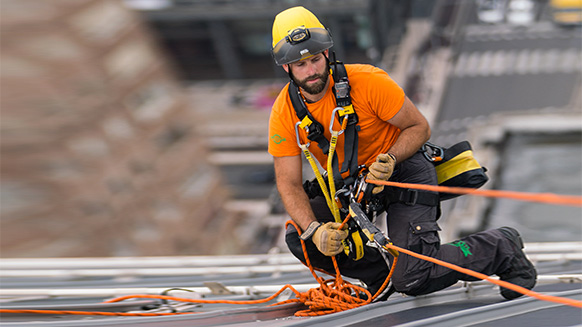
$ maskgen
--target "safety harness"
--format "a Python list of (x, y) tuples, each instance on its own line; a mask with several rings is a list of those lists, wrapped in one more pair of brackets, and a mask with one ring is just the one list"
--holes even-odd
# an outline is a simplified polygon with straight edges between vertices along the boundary
[[(341, 125), (346, 118), (347, 120), (345, 127), (339, 134), (345, 133), (344, 140), (344, 161), (340, 171), (338, 160), (335, 154), (332, 157), (332, 164), (334, 171), (334, 175), (338, 176), (336, 183), (342, 182), (339, 178), (344, 173), (349, 172), (348, 176), (342, 181), (345, 186), (353, 183), (358, 173), (358, 136), (357, 132), (359, 128), (358, 124), (358, 118), (353, 106), (350, 94), (350, 88), (346, 69), (343, 63), (336, 60), (334, 54), (334, 60), (330, 65), (330, 71), (335, 83), (333, 90), (337, 106), (331, 118), (330, 127), (331, 132), (336, 112)], [(305, 101), (301, 95), (299, 88), (292, 79), (288, 89), (289, 96), (295, 111), (300, 121), (299, 127), (305, 130), (309, 140), (317, 143), (319, 147), (325, 155), (329, 155), (330, 143), (324, 135), (324, 128), (322, 124), (316, 121), (307, 109)]]
[[(334, 54), (334, 61), (328, 65), (335, 84), (333, 90), (337, 106), (332, 112), (329, 130), (331, 136), (329, 141), (325, 138), (323, 125), (315, 120), (309, 112), (297, 85), (291, 80), (289, 87), (289, 95), (295, 111), (300, 121), (295, 125), (297, 142), (316, 175), (317, 187), (321, 195), (325, 197), (328, 206), (336, 222), (341, 223), (340, 207), (347, 211), (348, 205), (348, 194), (344, 186), (354, 184), (357, 180), (359, 174), (357, 153), (358, 137), (357, 131), (359, 127), (357, 125), (358, 119), (353, 106), (350, 94), (350, 88), (346, 70), (344, 64), (336, 60)], [(364, 243), (358, 227), (351, 219), (348, 223), (348, 237), (343, 243), (345, 253), (354, 260), (360, 260), (364, 255)], [(327, 163), (327, 185), (315, 162), (308, 148), (310, 143), (302, 144), (299, 137), (299, 128), (306, 130), (308, 140), (318, 143), (319, 147), (328, 158)], [(340, 171), (338, 158), (335, 152), (338, 136), (344, 132), (344, 162)], [(333, 124), (337, 116), (341, 125), (340, 130), (333, 130)], [(342, 178), (342, 173), (348, 173), (346, 178)], [(337, 193), (346, 193), (339, 197)], [(339, 192), (335, 192), (337, 188), (341, 188)], [(311, 183), (306, 182), (305, 187)], [(315, 190), (316, 185), (311, 184)]]

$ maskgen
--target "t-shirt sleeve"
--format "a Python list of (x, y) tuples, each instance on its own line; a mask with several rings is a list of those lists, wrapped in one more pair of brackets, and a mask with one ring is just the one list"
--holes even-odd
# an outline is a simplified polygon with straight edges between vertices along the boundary
[(302, 152), (297, 144), (295, 131), (294, 127), (298, 119), (290, 106), (290, 101), (287, 101), (287, 89), (284, 88), (273, 105), (269, 121), (269, 130), (268, 151), (273, 157), (294, 156), (298, 155)]
[(369, 94), (369, 98), (372, 103), (371, 107), (376, 109), (378, 117), (384, 121), (387, 121), (395, 116), (403, 106), (405, 98), (405, 94), (401, 87), (386, 73), (379, 69), (375, 69), (374, 73), (370, 75), (369, 85), (368, 90)]

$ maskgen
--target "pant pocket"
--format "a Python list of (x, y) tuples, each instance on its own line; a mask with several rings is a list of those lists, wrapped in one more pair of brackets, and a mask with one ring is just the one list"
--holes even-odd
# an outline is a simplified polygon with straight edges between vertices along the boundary
[[(426, 222), (411, 222), (410, 225), (409, 244), (408, 249), (416, 253), (417, 253), (433, 257), (439, 249), (440, 245), (440, 239), (438, 233), (441, 229), (435, 221), (430, 221)], [(423, 260), (414, 258), (410, 258), (407, 266), (406, 273), (421, 270), (433, 264)]]

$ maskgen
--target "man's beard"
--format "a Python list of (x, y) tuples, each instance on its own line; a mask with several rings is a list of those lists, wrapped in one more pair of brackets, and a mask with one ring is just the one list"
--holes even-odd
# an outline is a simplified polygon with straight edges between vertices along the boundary
[[(321, 93), (324, 89), (326, 87), (329, 76), (329, 71), (325, 70), (322, 74), (318, 74), (310, 76), (302, 80), (298, 80), (293, 75), (293, 79), (298, 86), (302, 89), (309, 94), (314, 95)], [(319, 78), (318, 82), (308, 84), (307, 81), (315, 79), (315, 78)]]

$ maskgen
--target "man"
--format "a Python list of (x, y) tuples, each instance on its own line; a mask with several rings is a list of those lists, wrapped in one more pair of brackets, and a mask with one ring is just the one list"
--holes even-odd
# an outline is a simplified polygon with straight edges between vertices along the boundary
[[(301, 238), (305, 241), (309, 258), (314, 266), (333, 273), (334, 269), (330, 257), (335, 255), (342, 274), (363, 281), (373, 295), (378, 290), (388, 274), (389, 267), (382, 252), (365, 245), (364, 256), (360, 261), (349, 258), (343, 251), (342, 241), (348, 236), (346, 230), (340, 230), (322, 195), (310, 199), (303, 187), (301, 150), (298, 143), (305, 144), (311, 141), (304, 131), (295, 127), (300, 120), (295, 111), (289, 91), (293, 83), (297, 86), (304, 104), (313, 119), (322, 124), (325, 138), (330, 139), (329, 123), (333, 123), (332, 130), (340, 130), (338, 119), (331, 120), (332, 112), (337, 106), (333, 88), (335, 83), (330, 76), (329, 51), (333, 44), (331, 36), (314, 14), (302, 7), (294, 7), (277, 14), (273, 26), (273, 58), (289, 74), (291, 81), (281, 92), (273, 105), (269, 125), (269, 152), (273, 157), (278, 190), (288, 213), (301, 229)], [(435, 168), (418, 150), (431, 136), (428, 122), (402, 90), (384, 71), (369, 65), (346, 65), (352, 102), (357, 116), (357, 164), (367, 166), (369, 179), (437, 185)], [(374, 197), (382, 202), (387, 214), (388, 235), (395, 245), (489, 275), (497, 274), (503, 280), (531, 289), (535, 285), (537, 273), (522, 251), (523, 244), (517, 231), (508, 227), (477, 233), (450, 244), (440, 244), (437, 221), (438, 195), (430, 192), (421, 192), (378, 186), (373, 191)], [(411, 295), (425, 294), (445, 288), (461, 280), (476, 280), (471, 277), (413, 257), (401, 255), (392, 278), (393, 290)], [(291, 225), (287, 230), (286, 241), (293, 255), (305, 262), (298, 231)], [(340, 168), (345, 158), (345, 137), (339, 136), (336, 150)], [(326, 167), (327, 155), (319, 146), (309, 148), (322, 167)], [(501, 294), (509, 300), (522, 294), (502, 288)], [(344, 171), (342, 178), (349, 178)]]

